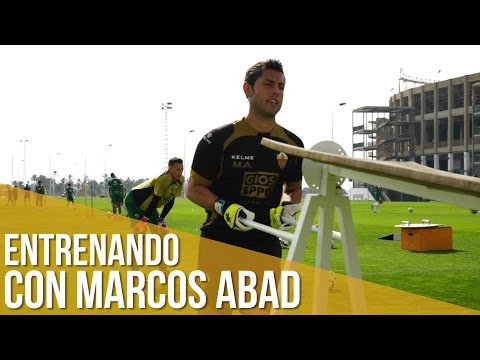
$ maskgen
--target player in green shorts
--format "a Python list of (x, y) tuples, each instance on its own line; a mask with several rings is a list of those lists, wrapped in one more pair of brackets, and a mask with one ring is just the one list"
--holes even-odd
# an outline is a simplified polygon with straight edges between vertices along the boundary
[[(180, 196), (184, 182), (183, 169), (183, 160), (179, 158), (175, 157), (169, 160), (168, 165), (168, 169), (162, 174), (152, 178), (136, 186), (129, 191), (125, 198), (125, 205), (127, 212), (127, 216), (132, 219), (132, 227), (136, 233), (146, 233), (147, 227), (143, 224), (148, 223), (151, 233), (157, 233), (159, 229), (156, 225), (163, 227), (167, 227), (164, 219), (173, 206), (175, 197)], [(168, 270), (164, 264), (161, 264), (160, 270), (168, 274)], [(157, 209), (163, 206), (163, 209), (160, 217)], [(131, 269), (137, 269), (136, 263)]]
[[(125, 206), (127, 210), (127, 216), (133, 219), (138, 219), (149, 223), (166, 227), (165, 218), (173, 206), (175, 197), (181, 195), (183, 184), (185, 180), (183, 174), (183, 160), (179, 158), (175, 157), (169, 160), (168, 165), (168, 169), (162, 174), (146, 181), (136, 186), (128, 192), (125, 198)], [(160, 216), (157, 209), (164, 206)]]
[(111, 173), (111, 178), (108, 184), (112, 207), (112, 211), (115, 216), (118, 208), (118, 214), (121, 215), (121, 211), (125, 195), (125, 189), (123, 185), (122, 180), (116, 177), (114, 173)]
[(71, 206), (70, 205), (71, 202), (73, 206), (73, 208), (75, 208), (74, 197), (74, 190), (71, 185), (72, 184), (68, 183), (66, 189), (65, 188), (67, 203), (67, 207)]
[(36, 186), (35, 185), (36, 201), (36, 205), (40, 207), (42, 207), (45, 194), (45, 189), (41, 181), (39, 179)]
[(24, 188), (24, 204), (26, 205), (28, 199), (28, 203), (30, 204), (31, 203), (30, 200), (30, 193), (31, 189), (28, 183), (27, 183)]

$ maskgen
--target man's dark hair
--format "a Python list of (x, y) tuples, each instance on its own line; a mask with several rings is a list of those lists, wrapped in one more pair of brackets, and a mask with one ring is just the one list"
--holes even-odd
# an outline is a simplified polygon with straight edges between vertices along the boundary
[(282, 63), (278, 60), (273, 59), (269, 59), (264, 61), (259, 62), (248, 69), (246, 73), (244, 81), (253, 87), (254, 83), (262, 74), (264, 69), (272, 69), (280, 72), (284, 75)]
[(114, 178), (116, 176), (114, 175), (116, 174), (112, 173), (110, 174), (111, 178)]
[(183, 164), (183, 160), (182, 159), (177, 157), (174, 157), (170, 159), (168, 163), (168, 166), (171, 166), (175, 164)]

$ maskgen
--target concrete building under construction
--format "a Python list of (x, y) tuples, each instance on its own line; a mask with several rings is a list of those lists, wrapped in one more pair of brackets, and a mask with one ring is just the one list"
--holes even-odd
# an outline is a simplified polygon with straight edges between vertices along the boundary
[[(456, 78), (433, 82), (414, 81), (402, 77), (398, 80), (424, 84), (397, 93), (390, 97), (389, 106), (365, 106), (352, 110), (352, 148), (354, 157), (383, 161), (413, 161), (440, 170), (463, 174), (467, 176), (480, 176), (480, 95), (480, 72)], [(414, 201), (419, 199), (406, 194), (400, 194), (391, 189), (387, 189), (387, 196), (392, 200)], [(367, 187), (369, 185), (354, 181), (353, 188)]]

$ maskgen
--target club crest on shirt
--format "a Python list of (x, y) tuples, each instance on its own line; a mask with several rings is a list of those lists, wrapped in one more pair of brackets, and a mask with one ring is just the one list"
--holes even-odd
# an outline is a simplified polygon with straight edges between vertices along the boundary
[(280, 168), (283, 169), (284, 169), (288, 161), (288, 157), (286, 153), (282, 152), (281, 152), (277, 154), (276, 159), (277, 157), (277, 162)]

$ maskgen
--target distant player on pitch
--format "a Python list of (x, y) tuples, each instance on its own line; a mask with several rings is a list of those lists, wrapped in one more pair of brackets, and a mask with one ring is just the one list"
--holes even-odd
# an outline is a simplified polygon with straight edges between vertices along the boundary
[(111, 199), (112, 208), (112, 212), (115, 216), (118, 208), (118, 214), (121, 215), (121, 211), (126, 193), (122, 180), (116, 177), (114, 173), (111, 173), (111, 178), (108, 184), (109, 191), (109, 195)]
[(74, 197), (74, 190), (71, 184), (72, 183), (68, 183), (66, 189), (65, 188), (67, 203), (67, 209), (70, 205), (71, 202), (74, 209), (75, 208)]
[[(177, 157), (172, 157), (168, 163), (168, 169), (162, 174), (152, 178), (136, 186), (128, 192), (125, 198), (125, 206), (127, 210), (127, 215), (129, 218), (142, 220), (144, 222), (167, 227), (165, 218), (174, 205), (175, 196), (180, 196), (185, 179), (183, 175), (183, 160)], [(160, 216), (157, 209), (163, 206)]]

